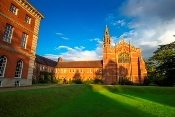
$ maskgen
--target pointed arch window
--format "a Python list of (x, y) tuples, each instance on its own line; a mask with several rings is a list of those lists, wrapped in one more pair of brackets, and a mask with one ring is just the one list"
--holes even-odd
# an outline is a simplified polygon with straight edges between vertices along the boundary
[(4, 56), (0, 56), (0, 77), (4, 77), (5, 70), (7, 61), (7, 58)]
[(121, 52), (118, 56), (118, 63), (129, 63), (130, 62), (130, 58), (128, 53), (124, 52), (122, 54)]
[(17, 62), (15, 74), (15, 78), (21, 78), (22, 71), (23, 63), (23, 62), (24, 61), (21, 60), (17, 61)]

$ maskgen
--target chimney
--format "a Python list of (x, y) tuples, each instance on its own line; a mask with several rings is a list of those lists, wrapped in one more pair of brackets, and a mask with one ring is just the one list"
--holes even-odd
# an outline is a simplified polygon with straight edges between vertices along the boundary
[(58, 62), (62, 62), (62, 58), (60, 56), (58, 59)]

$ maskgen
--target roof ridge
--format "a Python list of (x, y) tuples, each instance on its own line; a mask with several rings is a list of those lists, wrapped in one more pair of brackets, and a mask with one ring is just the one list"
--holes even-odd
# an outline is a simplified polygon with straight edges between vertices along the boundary
[(61, 61), (64, 62), (92, 62), (99, 61), (103, 61), (101, 60), (87, 60), (85, 61)]
[(57, 62), (57, 61), (47, 58), (43, 56), (39, 55), (36, 54), (36, 55), (45, 59), (51, 60), (52, 61)]

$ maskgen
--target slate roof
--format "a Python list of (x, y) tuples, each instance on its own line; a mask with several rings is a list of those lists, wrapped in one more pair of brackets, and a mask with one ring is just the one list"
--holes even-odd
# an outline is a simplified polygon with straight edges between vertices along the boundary
[(54, 67), (57, 65), (57, 62), (47, 58), (37, 55), (36, 54), (35, 62), (40, 64)]
[(77, 61), (63, 62), (58, 62), (57, 66), (55, 67), (60, 68), (102, 68), (103, 61), (101, 60), (98, 60), (94, 61)]

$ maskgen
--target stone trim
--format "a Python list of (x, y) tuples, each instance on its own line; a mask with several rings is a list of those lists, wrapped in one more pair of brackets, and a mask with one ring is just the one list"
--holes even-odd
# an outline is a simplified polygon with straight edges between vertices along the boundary
[(17, 4), (18, 2), (18, 6), (19, 4), (23, 9), (27, 10), (30, 14), (36, 18), (39, 18), (40, 19), (45, 17), (39, 12), (26, 0), (14, 0)]
[(31, 57), (32, 56), (34, 56), (32, 54), (28, 54), (24, 52), (20, 51), (10, 47), (2, 45), (0, 45), (0, 49), (1, 48), (5, 50), (12, 51), (10, 52), (15, 52), (19, 54), (20, 54)]

